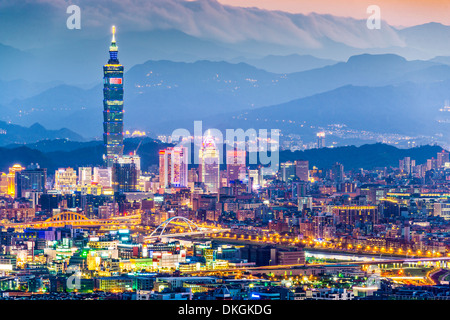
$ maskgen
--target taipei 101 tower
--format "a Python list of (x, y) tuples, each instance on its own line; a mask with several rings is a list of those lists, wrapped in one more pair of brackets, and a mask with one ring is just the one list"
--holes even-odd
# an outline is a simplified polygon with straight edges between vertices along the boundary
[(112, 41), (109, 50), (109, 62), (103, 67), (104, 75), (104, 87), (103, 91), (104, 97), (103, 101), (104, 107), (103, 115), (104, 123), (103, 121), (104, 132), (103, 136), (105, 152), (103, 156), (105, 166), (112, 167), (115, 159), (122, 157), (124, 145), (123, 144), (123, 73), (124, 67), (119, 63), (118, 56), (118, 48), (115, 39), (115, 25), (112, 28)]

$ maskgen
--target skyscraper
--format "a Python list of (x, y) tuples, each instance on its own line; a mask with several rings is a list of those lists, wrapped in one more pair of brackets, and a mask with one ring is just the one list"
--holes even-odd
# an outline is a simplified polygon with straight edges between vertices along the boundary
[(104, 187), (111, 187), (112, 185), (112, 168), (103, 168), (95, 167), (94, 170), (93, 179), (93, 183), (98, 184), (99, 184)]
[(109, 53), (110, 57), (108, 63), (103, 67), (104, 75), (104, 87), (103, 91), (104, 95), (104, 101), (103, 99), (104, 109), (103, 113), (104, 119), (103, 125), (104, 127), (104, 136), (103, 134), (105, 151), (103, 158), (106, 166), (110, 167), (114, 164), (114, 159), (123, 155), (123, 73), (124, 67), (119, 63), (118, 56), (118, 48), (115, 39), (115, 27), (113, 26), (112, 31), (113, 35)]
[(296, 175), (296, 168), (295, 164), (290, 161), (286, 161), (288, 162), (281, 163), (280, 166), (280, 179), (285, 182), (292, 182)]
[(240, 180), (239, 177), (239, 173), (246, 170), (246, 151), (244, 150), (228, 150), (226, 160), (227, 160), (226, 165), (227, 163), (227, 185), (230, 186), (230, 183), (235, 181), (236, 180)]
[(19, 172), (25, 169), (25, 168), (18, 164), (16, 164), (9, 168), (9, 174), (7, 175), (8, 183), (8, 194), (13, 197), (15, 197), (15, 180), (16, 172)]
[(40, 168), (38, 164), (34, 165), (28, 166), (26, 170), (16, 171), (15, 176), (15, 185), (16, 191), (15, 193), (16, 197), (30, 197), (30, 193), (35, 192), (39, 192), (41, 193), (45, 191), (46, 180), (47, 176), (47, 169), (43, 168)]
[(325, 132), (321, 132), (317, 133), (317, 148), (324, 148), (325, 146)]
[(137, 191), (138, 187), (137, 174), (137, 168), (135, 163), (122, 163), (115, 161), (112, 168), (112, 183), (114, 191), (119, 193), (128, 192), (133, 192)]
[(68, 194), (72, 193), (76, 190), (77, 184), (77, 175), (76, 171), (72, 168), (68, 167), (70, 168), (59, 168), (59, 169), (55, 171), (55, 184), (54, 189), (61, 192), (61, 194)]
[(437, 153), (437, 166), (439, 167), (443, 167), (447, 161), (448, 163), (449, 161), (449, 153), (447, 151), (443, 150), (442, 151), (442, 152)]
[(215, 142), (213, 137), (208, 136), (204, 139), (202, 147), (200, 151), (200, 164), (199, 169), (201, 181), (205, 184), (208, 192), (213, 193), (217, 193), (219, 190), (219, 178), (220, 166), (219, 151), (217, 150)]
[(91, 185), (92, 181), (92, 168), (90, 167), (79, 167), (78, 170), (78, 184), (82, 186), (89, 185)]
[(170, 147), (159, 152), (160, 174), (159, 173), (160, 185), (163, 189), (171, 186), (180, 187), (186, 187), (188, 184), (188, 149), (184, 147)]
[(331, 172), (332, 176), (332, 180), (336, 183), (341, 183), (343, 182), (345, 178), (344, 171), (344, 166), (341, 164), (337, 162), (332, 166)]
[(308, 181), (309, 179), (309, 161), (307, 160), (296, 160), (295, 163), (296, 176), (298, 177), (300, 181)]

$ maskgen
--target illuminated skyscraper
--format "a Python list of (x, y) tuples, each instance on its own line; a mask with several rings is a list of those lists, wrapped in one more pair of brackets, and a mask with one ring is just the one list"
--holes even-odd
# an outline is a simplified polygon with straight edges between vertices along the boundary
[(123, 164), (130, 163), (134, 163), (136, 166), (137, 173), (137, 177), (138, 179), (140, 178), (141, 170), (141, 161), (140, 156), (139, 156), (135, 154), (131, 154), (129, 155), (125, 155), (117, 159), (118, 162)]
[(78, 184), (82, 186), (89, 185), (91, 185), (92, 181), (92, 168), (90, 167), (79, 167), (78, 170)]
[(114, 164), (114, 159), (123, 155), (123, 73), (124, 67), (119, 63), (118, 56), (118, 47), (116, 46), (115, 35), (115, 28), (114, 25), (112, 31), (113, 35), (111, 45), (109, 51), (110, 58), (107, 64), (103, 66), (104, 74), (104, 87), (103, 91), (104, 95), (104, 112), (103, 110), (104, 120), (103, 124), (104, 128), (104, 143), (105, 149), (104, 160), (106, 167), (110, 167)]
[(325, 132), (320, 132), (318, 133), (317, 134), (317, 147), (320, 148), (324, 148), (325, 146)]
[(215, 142), (213, 137), (206, 137), (203, 142), (202, 147), (200, 151), (200, 162), (199, 171), (201, 180), (205, 185), (207, 187), (207, 191), (211, 193), (217, 193), (219, 190), (219, 184), (220, 182), (219, 178), (220, 166), (219, 151), (217, 150)]
[(94, 167), (93, 181), (95, 184), (99, 184), (104, 187), (111, 187), (112, 185), (112, 169), (110, 168), (104, 168)]
[(114, 161), (112, 169), (112, 185), (115, 192), (123, 193), (124, 192), (134, 192), (138, 190), (137, 168), (135, 163), (122, 163), (118, 161)]
[(301, 181), (308, 181), (309, 179), (309, 161), (301, 160), (296, 160), (295, 163), (296, 171), (296, 175), (299, 179)]
[(29, 198), (33, 192), (41, 193), (45, 191), (46, 180), (47, 176), (47, 168), (40, 168), (38, 164), (28, 166), (26, 170), (16, 171), (15, 176), (15, 185), (16, 191), (15, 193), (16, 197), (24, 197)]
[(15, 191), (15, 180), (16, 172), (19, 172), (25, 169), (25, 168), (18, 164), (16, 164), (9, 168), (9, 174), (7, 175), (8, 181), (8, 194), (13, 197), (15, 197), (16, 196)]
[(227, 158), (227, 183), (229, 187), (232, 182), (239, 180), (244, 180), (240, 178), (240, 172), (243, 171), (245, 176), (246, 166), (246, 150), (228, 150), (226, 160)]
[(437, 153), (437, 167), (443, 167), (447, 161), (448, 163), (449, 161), (449, 153), (447, 151), (443, 150), (442, 151), (442, 152)]
[(77, 175), (76, 171), (72, 168), (68, 167), (70, 168), (59, 168), (59, 169), (55, 171), (55, 184), (54, 189), (58, 191), (62, 194), (69, 194), (73, 193), (76, 189), (77, 185)]
[(159, 153), (160, 161), (160, 172), (159, 177), (160, 181), (160, 185), (163, 189), (171, 186), (178, 187), (186, 187), (188, 184), (188, 149), (184, 147), (174, 147), (161, 150)]
[(344, 166), (341, 164), (337, 162), (332, 166), (331, 172), (332, 176), (332, 180), (337, 183), (341, 183), (343, 182), (345, 178), (344, 171)]

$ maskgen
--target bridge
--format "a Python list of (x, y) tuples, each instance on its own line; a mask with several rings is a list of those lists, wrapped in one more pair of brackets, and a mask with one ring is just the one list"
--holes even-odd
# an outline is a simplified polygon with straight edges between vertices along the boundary
[(295, 271), (303, 272), (304, 269), (320, 267), (327, 267), (362, 266), (377, 265), (379, 266), (392, 264), (401, 267), (405, 264), (419, 266), (417, 265), (444, 267), (450, 267), (450, 257), (432, 258), (425, 258), (419, 258), (413, 259), (409, 258), (401, 259), (391, 259), (367, 261), (347, 261), (332, 263), (320, 263), (302, 264), (280, 265), (261, 266), (228, 268), (215, 270), (196, 270), (182, 272), (185, 274), (208, 274), (218, 272), (224, 273), (225, 272), (240, 272), (261, 273), (278, 270)]
[(114, 225), (115, 226), (122, 225), (135, 224), (137, 216), (128, 216), (116, 217), (108, 219), (91, 219), (82, 214), (75, 212), (70, 211), (66, 211), (57, 214), (48, 219), (44, 221), (38, 221), (18, 223), (12, 223), (0, 224), (0, 226), (7, 228), (17, 228), (21, 229), (28, 228), (34, 228), (38, 229), (52, 227), (63, 227), (66, 225), (70, 225), (76, 227), (110, 226)]
[[(184, 217), (180, 216), (176, 216), (168, 219), (163, 222), (148, 236), (144, 237), (144, 240), (147, 241), (157, 239), (175, 237), (179, 237), (197, 235), (203, 235), (207, 234), (227, 232), (231, 231), (228, 229), (200, 227), (190, 220)], [(180, 225), (189, 228), (189, 232), (173, 233), (168, 233), (164, 234), (169, 224)], [(181, 223), (177, 223), (177, 221), (181, 221)]]

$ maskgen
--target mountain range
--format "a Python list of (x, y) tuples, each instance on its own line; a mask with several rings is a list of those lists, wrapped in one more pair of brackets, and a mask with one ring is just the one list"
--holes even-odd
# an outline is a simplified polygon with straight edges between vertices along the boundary
[[(314, 129), (307, 134), (313, 134), (317, 127), (333, 124), (343, 124), (350, 128), (384, 133), (433, 136), (447, 133), (446, 114), (438, 111), (450, 97), (450, 66), (436, 61), (409, 60), (393, 54), (377, 55), (364, 54), (351, 57), (346, 61), (310, 70), (285, 74), (272, 73), (244, 63), (198, 61), (190, 63), (161, 60), (151, 61), (132, 67), (125, 75), (125, 129), (130, 130), (143, 130), (152, 134), (161, 133), (169, 134), (176, 128), (191, 128), (194, 120), (202, 120), (209, 126), (222, 128), (261, 128), (261, 119), (265, 119), (262, 127), (286, 129), (290, 132), (304, 133), (306, 128)], [(43, 91), (36, 95), (22, 99), (17, 98), (3, 106), (2, 120), (27, 126), (37, 122), (52, 130), (59, 128), (63, 125), (85, 137), (100, 137), (102, 130), (102, 85), (87, 89), (63, 84)], [(300, 122), (305, 126), (298, 126)]]
[(39, 140), (44, 140), (40, 143), (45, 143), (45, 140), (52, 140), (57, 139), (75, 141), (80, 141), (80, 142), (85, 140), (82, 136), (66, 128), (55, 130), (48, 130), (38, 123), (35, 123), (29, 127), (25, 127), (0, 121), (0, 146), (3, 146), (11, 144), (22, 144), (33, 143)]
[[(25, 136), (1, 137), (0, 144), (32, 142), (49, 138), (100, 139), (102, 132), (102, 67), (107, 61), (111, 25), (116, 25), (120, 61), (125, 67), (125, 131), (141, 130), (152, 136), (171, 133), (175, 128), (191, 128), (194, 120), (203, 120), (206, 126), (224, 128), (280, 128), (287, 134), (299, 134), (305, 142), (312, 142), (317, 130), (326, 130), (331, 139), (339, 145), (364, 143), (363, 135), (377, 135), (376, 141), (392, 142), (388, 135), (400, 135), (400, 138), (449, 146), (447, 109), (442, 111), (445, 101), (450, 99), (448, 84), (450, 77), (450, 27), (435, 22), (404, 28), (394, 27), (382, 21), (380, 30), (367, 29), (366, 20), (313, 13), (308, 15), (224, 5), (215, 0), (155, 0), (144, 2), (136, 0), (99, 0), (94, 4), (84, 3), (81, 29), (73, 30), (66, 27), (66, 3), (62, 1), (21, 2), (9, 1), (1, 3), (0, 29), (9, 31), (0, 33), (0, 121), (28, 128), (37, 122), (52, 132), (65, 128), (71, 131), (56, 135), (36, 134), (33, 140)], [(330, 126), (359, 131), (352, 136), (329, 130)]]
[[(401, 149), (388, 145), (380, 144), (368, 144), (358, 147), (352, 146), (333, 148), (325, 148), (294, 152), (286, 151), (281, 151), (279, 156), (280, 162), (299, 160), (309, 160), (310, 168), (314, 166), (323, 169), (330, 169), (335, 162), (342, 163), (346, 170), (363, 168), (368, 169), (379, 167), (397, 167), (399, 160), (407, 156), (415, 160), (417, 164), (423, 164), (443, 149), (438, 146), (424, 146), (407, 149)], [(99, 141), (77, 142), (59, 139), (43, 141), (25, 146), (15, 144), (0, 148), (0, 171), (6, 172), (11, 165), (16, 163), (26, 166), (32, 163), (37, 163), (42, 167), (47, 168), (50, 175), (60, 167), (102, 166), (103, 143)], [(125, 147), (124, 154), (137, 153), (141, 158), (141, 168), (145, 171), (152, 165), (158, 165), (159, 155), (158, 151), (172, 145), (147, 138), (131, 138), (124, 140)]]

